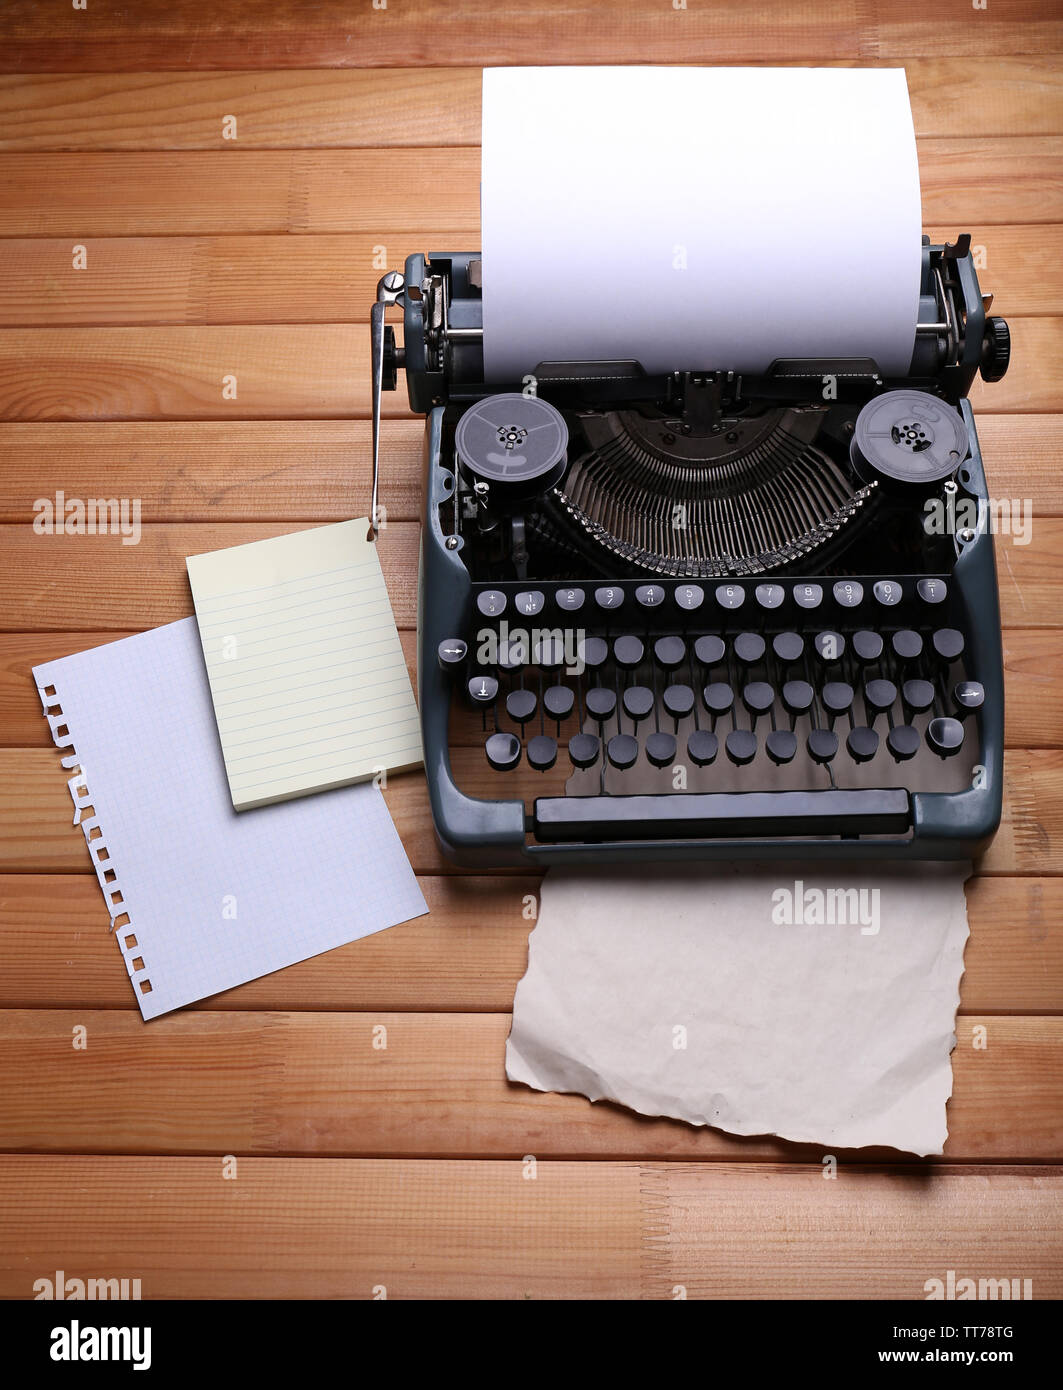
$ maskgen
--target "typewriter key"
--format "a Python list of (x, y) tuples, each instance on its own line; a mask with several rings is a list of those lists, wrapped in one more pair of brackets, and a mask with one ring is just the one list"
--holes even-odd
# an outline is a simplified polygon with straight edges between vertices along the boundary
[(858, 415), (850, 447), (850, 457), (854, 468), (865, 484), (878, 481), (893, 489), (924, 489), (952, 475), (968, 456), (970, 443), (967, 429), (956, 407), (926, 392), (911, 390), (894, 390), (874, 397), (863, 406)]
[(896, 632), (892, 639), (892, 646), (895, 653), (902, 661), (908, 662), (917, 660), (923, 651), (923, 640), (919, 633), (907, 629)]
[(748, 632), (738, 633), (734, 640), (734, 652), (738, 661), (744, 665), (753, 665), (762, 660), (765, 653), (765, 640), (760, 634)]
[(845, 682), (829, 682), (823, 686), (821, 694), (822, 703), (828, 712), (832, 720), (851, 709), (854, 697), (854, 692), (852, 686)]
[(893, 682), (881, 679), (867, 681), (864, 688), (864, 696), (870, 722), (878, 715), (884, 713), (890, 709), (897, 697), (897, 689)]
[(772, 641), (773, 650), (778, 660), (787, 665), (792, 664), (799, 661), (804, 651), (804, 640), (799, 634), (792, 632), (784, 632), (776, 635)]
[(757, 740), (755, 734), (748, 730), (738, 729), (732, 731), (726, 736), (725, 746), (728, 758), (737, 766), (744, 766), (750, 763), (755, 756), (757, 749)]
[(485, 749), (488, 762), (494, 770), (507, 771), (516, 767), (520, 761), (521, 751), (520, 741), (513, 733), (499, 732), (492, 735), (487, 739)]
[(807, 712), (813, 703), (814, 693), (812, 686), (807, 682), (800, 680), (786, 682), (783, 687), (782, 698), (784, 706), (792, 716), (797, 717)]
[(564, 474), (567, 461), (568, 429), (562, 414), (544, 399), (519, 393), (504, 393), (485, 397), (465, 410), (455, 429), (455, 448), (463, 475), (470, 483), (485, 482), (488, 486), (488, 509), (502, 510), (552, 488)]
[(703, 604), (705, 595), (701, 586), (690, 584), (678, 586), (675, 591), (675, 599), (678, 606), (685, 611), (695, 611)]
[(956, 719), (949, 717), (933, 718), (928, 725), (926, 736), (927, 742), (933, 751), (944, 759), (958, 753), (964, 738), (964, 726)]
[(863, 726), (855, 726), (848, 734), (846, 744), (850, 756), (858, 763), (870, 761), (878, 751), (879, 743), (879, 735), (873, 729)]
[(835, 758), (838, 748), (838, 737), (834, 732), (824, 729), (815, 729), (808, 734), (807, 745), (809, 755), (818, 763), (824, 765)]
[(630, 735), (617, 735), (609, 740), (607, 747), (607, 755), (610, 763), (619, 770), (626, 770), (633, 766), (638, 756), (638, 741)]
[(976, 711), (984, 702), (985, 695), (984, 688), (981, 683), (974, 681), (961, 681), (954, 687), (953, 698), (961, 719)]
[(709, 765), (715, 760), (718, 750), (718, 739), (714, 733), (704, 730), (699, 730), (691, 733), (687, 741), (687, 752), (692, 762), (699, 767)]
[(833, 594), (836, 602), (841, 606), (847, 608), (855, 608), (863, 601), (863, 586), (856, 580), (842, 580), (835, 583), (833, 587)]
[(796, 736), (793, 732), (784, 730), (773, 730), (767, 735), (766, 744), (766, 750), (769, 757), (775, 764), (782, 765), (791, 762), (796, 754), (797, 746)]
[(537, 700), (535, 693), (526, 689), (519, 689), (510, 692), (506, 698), (506, 710), (510, 717), (516, 722), (522, 725), (532, 718), (536, 710)]
[(550, 736), (539, 735), (529, 741), (527, 747), (527, 758), (530, 765), (537, 770), (546, 771), (553, 767), (557, 756), (557, 745), (555, 740)]
[(615, 639), (613, 650), (617, 664), (624, 669), (631, 670), (637, 667), (643, 660), (645, 653), (645, 648), (641, 639), (633, 635), (623, 635)]
[(572, 587), (557, 590), (555, 597), (557, 604), (563, 611), (572, 612), (580, 610), (585, 602), (585, 594), (582, 588)]
[(875, 632), (860, 630), (852, 635), (852, 645), (854, 653), (859, 661), (863, 664), (869, 664), (879, 660), (882, 655), (884, 645), (882, 636)]
[(606, 687), (592, 687), (586, 692), (585, 702), (588, 716), (601, 723), (606, 721), (613, 716), (616, 706), (616, 696), (614, 691)]
[(822, 664), (827, 665), (837, 662), (842, 658), (845, 650), (845, 638), (840, 633), (828, 631), (817, 634), (814, 640), (814, 646), (817, 657)]
[(762, 608), (768, 610), (773, 610), (781, 606), (784, 600), (784, 591), (781, 585), (774, 583), (759, 584), (755, 590), (755, 597), (758, 605)]
[(710, 714), (716, 717), (731, 709), (734, 701), (734, 696), (731, 686), (726, 683), (711, 683), (704, 688), (703, 699), (706, 708)]
[(550, 686), (543, 695), (543, 707), (548, 716), (559, 721), (566, 719), (572, 712), (574, 705), (574, 693), (568, 686)]
[(676, 740), (670, 733), (656, 732), (648, 736), (645, 743), (647, 757), (654, 766), (663, 767), (671, 765), (674, 760), (676, 752)]
[(439, 645), (437, 651), (438, 662), (443, 671), (452, 670), (463, 663), (467, 654), (467, 644), (464, 640), (455, 638), (445, 638)]
[(686, 657), (686, 643), (678, 636), (671, 635), (657, 639), (654, 645), (654, 656), (657, 663), (663, 670), (674, 670), (682, 664)]
[(698, 638), (695, 644), (695, 654), (699, 662), (707, 668), (721, 663), (724, 659), (726, 652), (725, 643), (717, 636), (703, 636)]
[(933, 705), (935, 694), (933, 685), (928, 681), (920, 679), (914, 679), (905, 682), (902, 688), (903, 702), (906, 716), (909, 720), (913, 714), (925, 712)]
[(599, 741), (597, 737), (584, 733), (575, 734), (569, 741), (568, 750), (570, 759), (574, 766), (580, 769), (585, 769), (594, 765), (599, 755)]
[(494, 677), (481, 675), (472, 678), (468, 683), (468, 694), (475, 704), (486, 706), (494, 702), (498, 693), (498, 681)]
[(943, 660), (949, 662), (957, 660), (963, 653), (965, 644), (963, 634), (955, 629), (946, 628), (935, 631), (932, 639), (934, 648), (938, 656)]
[(916, 586), (919, 597), (925, 602), (931, 604), (938, 604), (944, 601), (947, 596), (947, 586), (944, 580), (924, 578), (918, 581)]
[(677, 720), (684, 718), (693, 711), (695, 700), (694, 692), (690, 686), (680, 684), (667, 687), (663, 694), (662, 700), (665, 711), (672, 717)]
[(623, 708), (630, 718), (637, 721), (647, 717), (651, 712), (654, 706), (654, 695), (651, 689), (639, 686), (631, 686), (624, 690), (622, 698)]
[(917, 730), (909, 724), (894, 726), (887, 735), (887, 748), (893, 758), (898, 762), (910, 760), (919, 750), (921, 743), (921, 739)]
[(600, 667), (608, 660), (609, 650), (608, 645), (604, 639), (599, 637), (589, 637), (581, 640), (577, 648), (577, 653), (584, 666), (592, 669)]
[(742, 693), (743, 704), (754, 719), (758, 716), (767, 713), (771, 708), (774, 702), (775, 694), (773, 687), (765, 682), (752, 682), (745, 686)]

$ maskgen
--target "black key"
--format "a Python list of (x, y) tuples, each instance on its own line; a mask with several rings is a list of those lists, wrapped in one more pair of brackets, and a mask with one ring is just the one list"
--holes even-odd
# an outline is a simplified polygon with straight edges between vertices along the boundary
[(734, 652), (738, 661), (745, 665), (754, 665), (763, 659), (765, 652), (765, 640), (760, 634), (748, 632), (738, 633), (734, 640)]
[(775, 764), (780, 765), (788, 763), (794, 758), (797, 748), (797, 739), (794, 733), (784, 730), (772, 730), (766, 737), (766, 750), (769, 757)]
[(944, 601), (947, 596), (947, 586), (945, 581), (939, 579), (923, 578), (917, 582), (917, 593), (924, 602), (931, 604), (938, 604)]
[(598, 608), (607, 611), (615, 610), (623, 604), (624, 593), (622, 588), (615, 586), (602, 586), (595, 589), (594, 596), (595, 602)]
[(654, 695), (651, 689), (639, 686), (632, 686), (623, 691), (622, 701), (624, 710), (632, 719), (637, 720), (645, 718), (652, 712), (654, 705)]
[(921, 679), (914, 679), (905, 682), (902, 687), (902, 695), (905, 709), (910, 719), (911, 714), (926, 712), (934, 703), (935, 693), (933, 685), (928, 681)]
[(845, 608), (855, 608), (862, 602), (864, 593), (862, 584), (855, 580), (846, 579), (838, 581), (833, 585), (833, 593), (836, 603)]
[(559, 669), (565, 665), (565, 655), (564, 642), (557, 636), (544, 636), (537, 642), (533, 654), (535, 662), (544, 669), (553, 670)]
[(921, 738), (917, 730), (909, 724), (894, 726), (887, 735), (887, 748), (893, 758), (899, 762), (906, 761), (912, 758), (918, 752), (921, 745)]
[(643, 608), (652, 609), (661, 605), (665, 597), (665, 590), (661, 585), (639, 585), (635, 592), (636, 603)]
[(981, 707), (984, 702), (985, 695), (984, 688), (981, 683), (974, 681), (961, 681), (954, 686), (953, 697), (961, 719), (965, 717)]
[(778, 660), (785, 664), (792, 664), (800, 660), (804, 652), (804, 638), (795, 632), (784, 632), (776, 635), (772, 641), (773, 650)]
[(625, 770), (634, 765), (638, 756), (638, 742), (633, 736), (620, 734), (610, 739), (607, 746), (607, 755), (610, 763), (618, 769)]
[(644, 658), (645, 652), (644, 644), (641, 639), (633, 635), (624, 635), (615, 639), (613, 647), (616, 662), (621, 668), (631, 670), (638, 666)]
[(931, 749), (944, 759), (959, 753), (964, 737), (964, 728), (961, 722), (951, 717), (939, 717), (931, 720), (927, 728), (926, 739)]
[(599, 722), (605, 722), (613, 716), (616, 706), (616, 696), (614, 691), (606, 687), (592, 687), (586, 692), (585, 702), (588, 716)]
[(645, 741), (647, 757), (652, 764), (658, 767), (663, 767), (671, 765), (675, 759), (676, 749), (676, 741), (673, 735), (661, 732), (656, 732), (649, 735)]
[(585, 601), (585, 594), (583, 588), (573, 587), (574, 588), (558, 589), (555, 595), (556, 602), (563, 611), (574, 612), (581, 609)]
[(725, 644), (719, 636), (702, 636), (697, 639), (695, 645), (695, 654), (698, 661), (705, 667), (710, 667), (721, 663), (724, 659), (726, 652)]
[(574, 693), (570, 687), (558, 685), (548, 687), (543, 696), (543, 706), (546, 713), (549, 717), (559, 721), (566, 719), (572, 712), (574, 705)]
[(823, 590), (819, 584), (798, 582), (794, 584), (793, 595), (795, 603), (803, 609), (810, 610), (817, 608), (821, 605), (823, 597)]
[(879, 743), (879, 734), (872, 729), (865, 726), (855, 726), (848, 734), (846, 744), (850, 756), (858, 763), (863, 763), (871, 760), (878, 751)]
[(757, 740), (755, 734), (748, 730), (739, 729), (730, 731), (726, 738), (725, 745), (728, 758), (737, 766), (744, 766), (751, 762), (755, 756), (757, 748)]
[(852, 686), (845, 682), (829, 682), (824, 685), (821, 694), (821, 699), (825, 708), (833, 718), (845, 713), (851, 709), (854, 697), (854, 692)]
[(881, 679), (867, 681), (864, 688), (864, 696), (868, 711), (872, 719), (876, 716), (889, 710), (897, 698), (897, 689), (893, 682)]
[(537, 699), (535, 693), (527, 689), (519, 689), (510, 692), (506, 698), (506, 711), (514, 721), (523, 725), (534, 715), (537, 705)]
[(734, 699), (733, 691), (730, 685), (726, 683), (711, 683), (704, 688), (703, 695), (703, 701), (707, 710), (714, 716), (719, 716), (732, 708)]
[(705, 596), (704, 591), (699, 585), (691, 584), (677, 586), (675, 593), (675, 599), (678, 606), (685, 611), (696, 611), (703, 604)]
[(902, 661), (914, 661), (921, 655), (923, 648), (923, 641), (920, 635), (912, 630), (904, 629), (895, 633), (892, 638), (892, 646), (895, 653)]
[(536, 770), (545, 771), (550, 769), (556, 761), (557, 753), (557, 743), (551, 736), (539, 735), (529, 740), (527, 747), (527, 761)]
[(577, 650), (579, 656), (586, 667), (594, 669), (601, 667), (609, 657), (609, 650), (607, 642), (601, 637), (589, 637), (582, 640), (579, 644)]
[(507, 732), (497, 732), (487, 739), (485, 749), (488, 762), (494, 770), (505, 771), (513, 769), (518, 765), (521, 755), (521, 743), (515, 734)]
[(932, 640), (935, 651), (942, 660), (949, 662), (957, 660), (962, 654), (964, 650), (964, 636), (960, 631), (945, 627), (934, 632)]
[(527, 663), (529, 655), (526, 644), (522, 639), (510, 637), (499, 642), (497, 664), (501, 669), (511, 672), (519, 670)]
[(807, 745), (809, 754), (817, 763), (825, 764), (831, 761), (836, 755), (838, 748), (838, 737), (834, 732), (824, 729), (815, 729), (808, 734)]
[(771, 709), (775, 696), (774, 688), (766, 682), (752, 682), (745, 686), (742, 693), (743, 702), (748, 712), (755, 717), (766, 713)]
[(464, 640), (456, 638), (448, 638), (440, 642), (437, 651), (438, 662), (443, 671), (453, 670), (464, 662), (468, 649), (467, 644)]
[(845, 653), (845, 638), (840, 633), (830, 631), (818, 633), (814, 640), (816, 654), (821, 664), (828, 665), (839, 661)]
[(765, 583), (757, 586), (755, 590), (756, 603), (762, 608), (769, 611), (779, 608), (784, 600), (785, 595), (782, 586), (776, 583)]
[(813, 703), (814, 693), (812, 686), (807, 682), (800, 680), (786, 682), (783, 687), (782, 696), (784, 705), (791, 715), (798, 716), (807, 712)]
[(715, 760), (718, 750), (718, 739), (714, 733), (704, 730), (700, 730), (690, 733), (687, 742), (687, 749), (688, 755), (693, 763), (698, 766), (707, 766)]
[(542, 591), (533, 590), (520, 592), (515, 596), (515, 609), (521, 616), (535, 616), (542, 612), (545, 605), (545, 597)]
[(693, 689), (687, 685), (680, 684), (666, 687), (662, 699), (664, 708), (671, 717), (678, 720), (686, 717), (694, 710), (695, 696)]
[(723, 608), (732, 611), (738, 609), (744, 601), (745, 591), (741, 584), (720, 584), (715, 591), (716, 600)]
[(476, 601), (478, 609), (483, 616), (492, 617), (497, 616), (504, 612), (506, 607), (506, 595), (500, 591), (489, 590), (478, 593)]
[(851, 640), (854, 653), (859, 661), (863, 664), (869, 664), (877, 661), (881, 658), (884, 644), (882, 636), (878, 633), (865, 630), (861, 630), (852, 634)]
[(599, 741), (596, 736), (585, 733), (580, 733), (573, 736), (569, 741), (568, 748), (570, 759), (574, 766), (581, 769), (585, 769), (594, 765), (597, 761), (599, 753)]
[(878, 603), (886, 607), (896, 606), (903, 596), (902, 586), (895, 580), (879, 580), (874, 584), (873, 589), (874, 596)]
[(686, 644), (680, 637), (673, 635), (658, 638), (654, 645), (654, 656), (657, 663), (664, 670), (673, 670), (679, 667), (686, 658)]
[(493, 677), (479, 674), (468, 682), (468, 694), (475, 704), (486, 706), (493, 704), (498, 694), (498, 681)]

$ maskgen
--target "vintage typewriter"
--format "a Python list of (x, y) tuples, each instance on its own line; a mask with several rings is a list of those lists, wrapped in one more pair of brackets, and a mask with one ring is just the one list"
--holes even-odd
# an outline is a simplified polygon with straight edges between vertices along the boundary
[[(980, 852), (1001, 815), (1003, 692), (1000, 622), (985, 478), (967, 395), (977, 371), (989, 382), (1004, 376), (1010, 351), (1007, 324), (987, 312), (965, 235), (954, 246), (923, 243), (920, 312), (907, 376), (888, 380), (871, 359), (777, 359), (764, 375), (646, 375), (637, 361), (541, 362), (520, 382), (484, 383), (480, 254), (413, 255), (381, 280), (372, 315), (374, 456), (373, 517), (377, 517), (380, 398), (404, 367), (412, 410), (426, 414), (425, 491), (420, 577), (419, 696), (431, 810), (443, 850), (459, 863), (584, 862), (713, 857), (966, 857)], [(403, 344), (385, 318), (390, 305), (402, 310)]]

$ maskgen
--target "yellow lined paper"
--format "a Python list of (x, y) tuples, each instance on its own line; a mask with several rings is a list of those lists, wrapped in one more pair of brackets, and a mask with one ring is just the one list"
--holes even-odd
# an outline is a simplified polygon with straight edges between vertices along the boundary
[(375, 544), (366, 539), (368, 523), (364, 518), (186, 558), (218, 729), (234, 808), (243, 810), (417, 766), (422, 760), (419, 718)]

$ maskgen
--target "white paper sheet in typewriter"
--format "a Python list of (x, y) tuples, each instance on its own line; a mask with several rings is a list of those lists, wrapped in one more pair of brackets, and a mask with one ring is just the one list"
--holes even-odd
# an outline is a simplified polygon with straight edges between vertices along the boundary
[(54, 742), (64, 751), (76, 826), (81, 825), (142, 1016), (151, 1018), (428, 911), (379, 789), (371, 782), (237, 814), (231, 804), (195, 619), (188, 619), (33, 668)]

